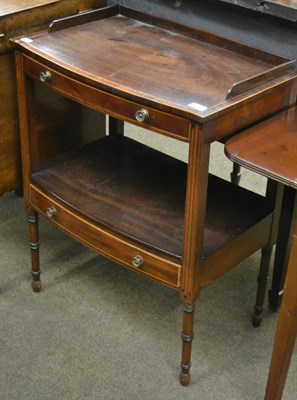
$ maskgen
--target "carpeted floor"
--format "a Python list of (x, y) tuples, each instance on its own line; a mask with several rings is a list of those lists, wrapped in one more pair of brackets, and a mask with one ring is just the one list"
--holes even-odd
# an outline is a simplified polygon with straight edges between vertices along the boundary
[[(182, 318), (181, 304), (177, 292), (130, 272), (85, 248), (54, 228), (50, 223), (41, 218), (40, 225), (42, 277), (43, 287), (40, 294), (34, 294), (30, 287), (30, 260), (28, 247), (27, 226), (22, 198), (10, 193), (0, 198), (0, 265), (1, 269), (0, 300), (1, 317), (0, 338), (1, 371), (0, 376), (0, 400), (156, 400), (259, 400), (263, 398), (269, 366), (277, 315), (266, 310), (262, 326), (258, 329), (253, 328), (251, 323), (260, 253), (255, 254), (210, 287), (203, 291), (197, 304), (195, 318), (195, 337), (192, 355), (192, 381), (188, 388), (181, 387), (178, 380), (181, 345), (180, 335)], [(230, 166), (222, 153), (221, 145), (217, 145), (212, 152), (212, 171), (229, 179)], [(297, 386), (297, 355), (295, 350), (284, 395), (285, 400), (296, 400)], [(245, 171), (241, 183), (263, 192), (266, 181)], [(169, 149), (180, 158), (185, 157), (187, 147), (178, 145)], [(168, 143), (157, 140), (157, 147), (168, 149)], [(144, 131), (142, 140), (149, 139)]]

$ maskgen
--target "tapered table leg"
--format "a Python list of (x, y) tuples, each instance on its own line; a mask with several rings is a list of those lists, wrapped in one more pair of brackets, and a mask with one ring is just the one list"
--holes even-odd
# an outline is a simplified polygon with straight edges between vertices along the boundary
[(268, 246), (270, 247), (263, 248), (262, 251), (260, 270), (258, 278), (258, 283), (256, 301), (255, 307), (254, 309), (253, 324), (255, 327), (259, 327), (262, 321), (263, 316), (264, 304), (266, 292), (270, 263), (271, 255), (272, 251), (272, 247)]

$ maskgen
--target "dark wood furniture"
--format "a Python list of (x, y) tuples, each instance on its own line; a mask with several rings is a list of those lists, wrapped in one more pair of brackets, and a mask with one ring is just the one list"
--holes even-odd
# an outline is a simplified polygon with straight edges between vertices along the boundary
[[(296, 99), (297, 81), (293, 63), (286, 59), (188, 27), (120, 6), (115, 6), (54, 22), (46, 33), (15, 39), (25, 196), (30, 226), (30, 243), (32, 258), (33, 290), (40, 291), (38, 213), (42, 214), (77, 240), (134, 271), (177, 289), (184, 305), (183, 340), (181, 371), (181, 384), (188, 385), (190, 378), (190, 363), (193, 328), (194, 306), (201, 290), (258, 249), (263, 248), (261, 270), (267, 270), (276, 233), (281, 194), (277, 188), (270, 186), (267, 195), (263, 197), (208, 174), (210, 144), (281, 109), (291, 106)], [(106, 113), (110, 120), (110, 135), (96, 141), (90, 140), (81, 132), (81, 141), (73, 139), (73, 126), (65, 125), (63, 130), (57, 130), (38, 94), (41, 89), (68, 99), (89, 109)], [(189, 162), (186, 164), (123, 136), (124, 121), (189, 144)], [(47, 147), (40, 140), (40, 126), (47, 131)]]
[[(227, 142), (225, 148), (227, 156), (232, 160), (249, 169), (267, 177), (268, 179), (277, 181), (286, 186), (286, 191), (282, 211), (285, 215), (281, 220), (281, 225), (279, 235), (285, 235), (281, 240), (286, 241), (285, 246), (287, 255), (286, 259), (288, 267), (283, 298), (275, 340), (265, 398), (267, 400), (274, 400), (281, 399), (297, 333), (297, 194), (297, 106), (245, 131)], [(288, 224), (282, 225), (287, 216), (291, 216)]]
[[(0, 92), (1, 103), (0, 118), (0, 196), (9, 191), (20, 189), (22, 180), (21, 171), (19, 133), (16, 86), (14, 57), (13, 50), (9, 42), (10, 38), (24, 34), (28, 34), (46, 28), (51, 20), (80, 12), (94, 7), (98, 7), (104, 5), (105, 1), (87, 0), (10, 0), (8, 1), (1, 1), (0, 12), (0, 73), (1, 77)], [(70, 117), (72, 111), (70, 109), (65, 114), (64, 118)], [(104, 126), (104, 120), (101, 116), (101, 125)], [(67, 107), (66, 100), (63, 107)], [(58, 118), (57, 114), (52, 118)]]
[[(125, 0), (125, 5), (140, 9), (145, 12), (154, 13), (162, 17), (193, 26), (221, 36), (225, 36), (232, 40), (238, 41), (253, 46), (260, 47), (266, 51), (278, 54), (291, 59), (297, 59), (297, 37), (296, 33), (297, 25), (297, 0), (291, 0), (267, 1), (263, 2), (256, 0), (206, 0), (202, 1), (192, 0), (174, 2), (169, 1), (151, 0)], [(273, 278), (273, 284), (272, 288), (269, 292), (269, 305), (272, 310), (276, 311), (281, 303), (283, 284), (279, 279), (282, 263), (276, 263)], [(238, 180), (238, 169), (235, 169), (234, 180)], [(174, 7), (173, 4), (178, 5), (180, 7)]]

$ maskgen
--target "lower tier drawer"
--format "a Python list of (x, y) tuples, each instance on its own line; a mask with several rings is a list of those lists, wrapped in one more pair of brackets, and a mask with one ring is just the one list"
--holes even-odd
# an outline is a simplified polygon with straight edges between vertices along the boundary
[(30, 197), (31, 205), (39, 212), (45, 216), (77, 240), (95, 250), (101, 254), (134, 270), (172, 287), (179, 288), (180, 282), (181, 266), (171, 261), (149, 252), (140, 247), (110, 233), (77, 215), (44, 193), (37, 187), (33, 183), (30, 186)]

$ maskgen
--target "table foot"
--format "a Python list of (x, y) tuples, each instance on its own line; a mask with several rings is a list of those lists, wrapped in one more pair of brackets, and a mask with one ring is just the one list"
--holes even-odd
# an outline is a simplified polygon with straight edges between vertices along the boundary
[(252, 323), (254, 327), (259, 327), (262, 321), (263, 317), (263, 311), (264, 307), (259, 307), (255, 306), (254, 311), (253, 319)]
[(36, 293), (40, 292), (41, 290), (41, 284), (40, 275), (40, 271), (38, 272), (33, 275), (33, 271), (32, 274), (32, 290)]
[[(180, 382), (182, 386), (188, 386), (190, 382), (191, 376), (190, 378), (190, 373), (182, 373), (181, 371), (180, 376)], [(182, 365), (181, 368), (183, 369)]]

